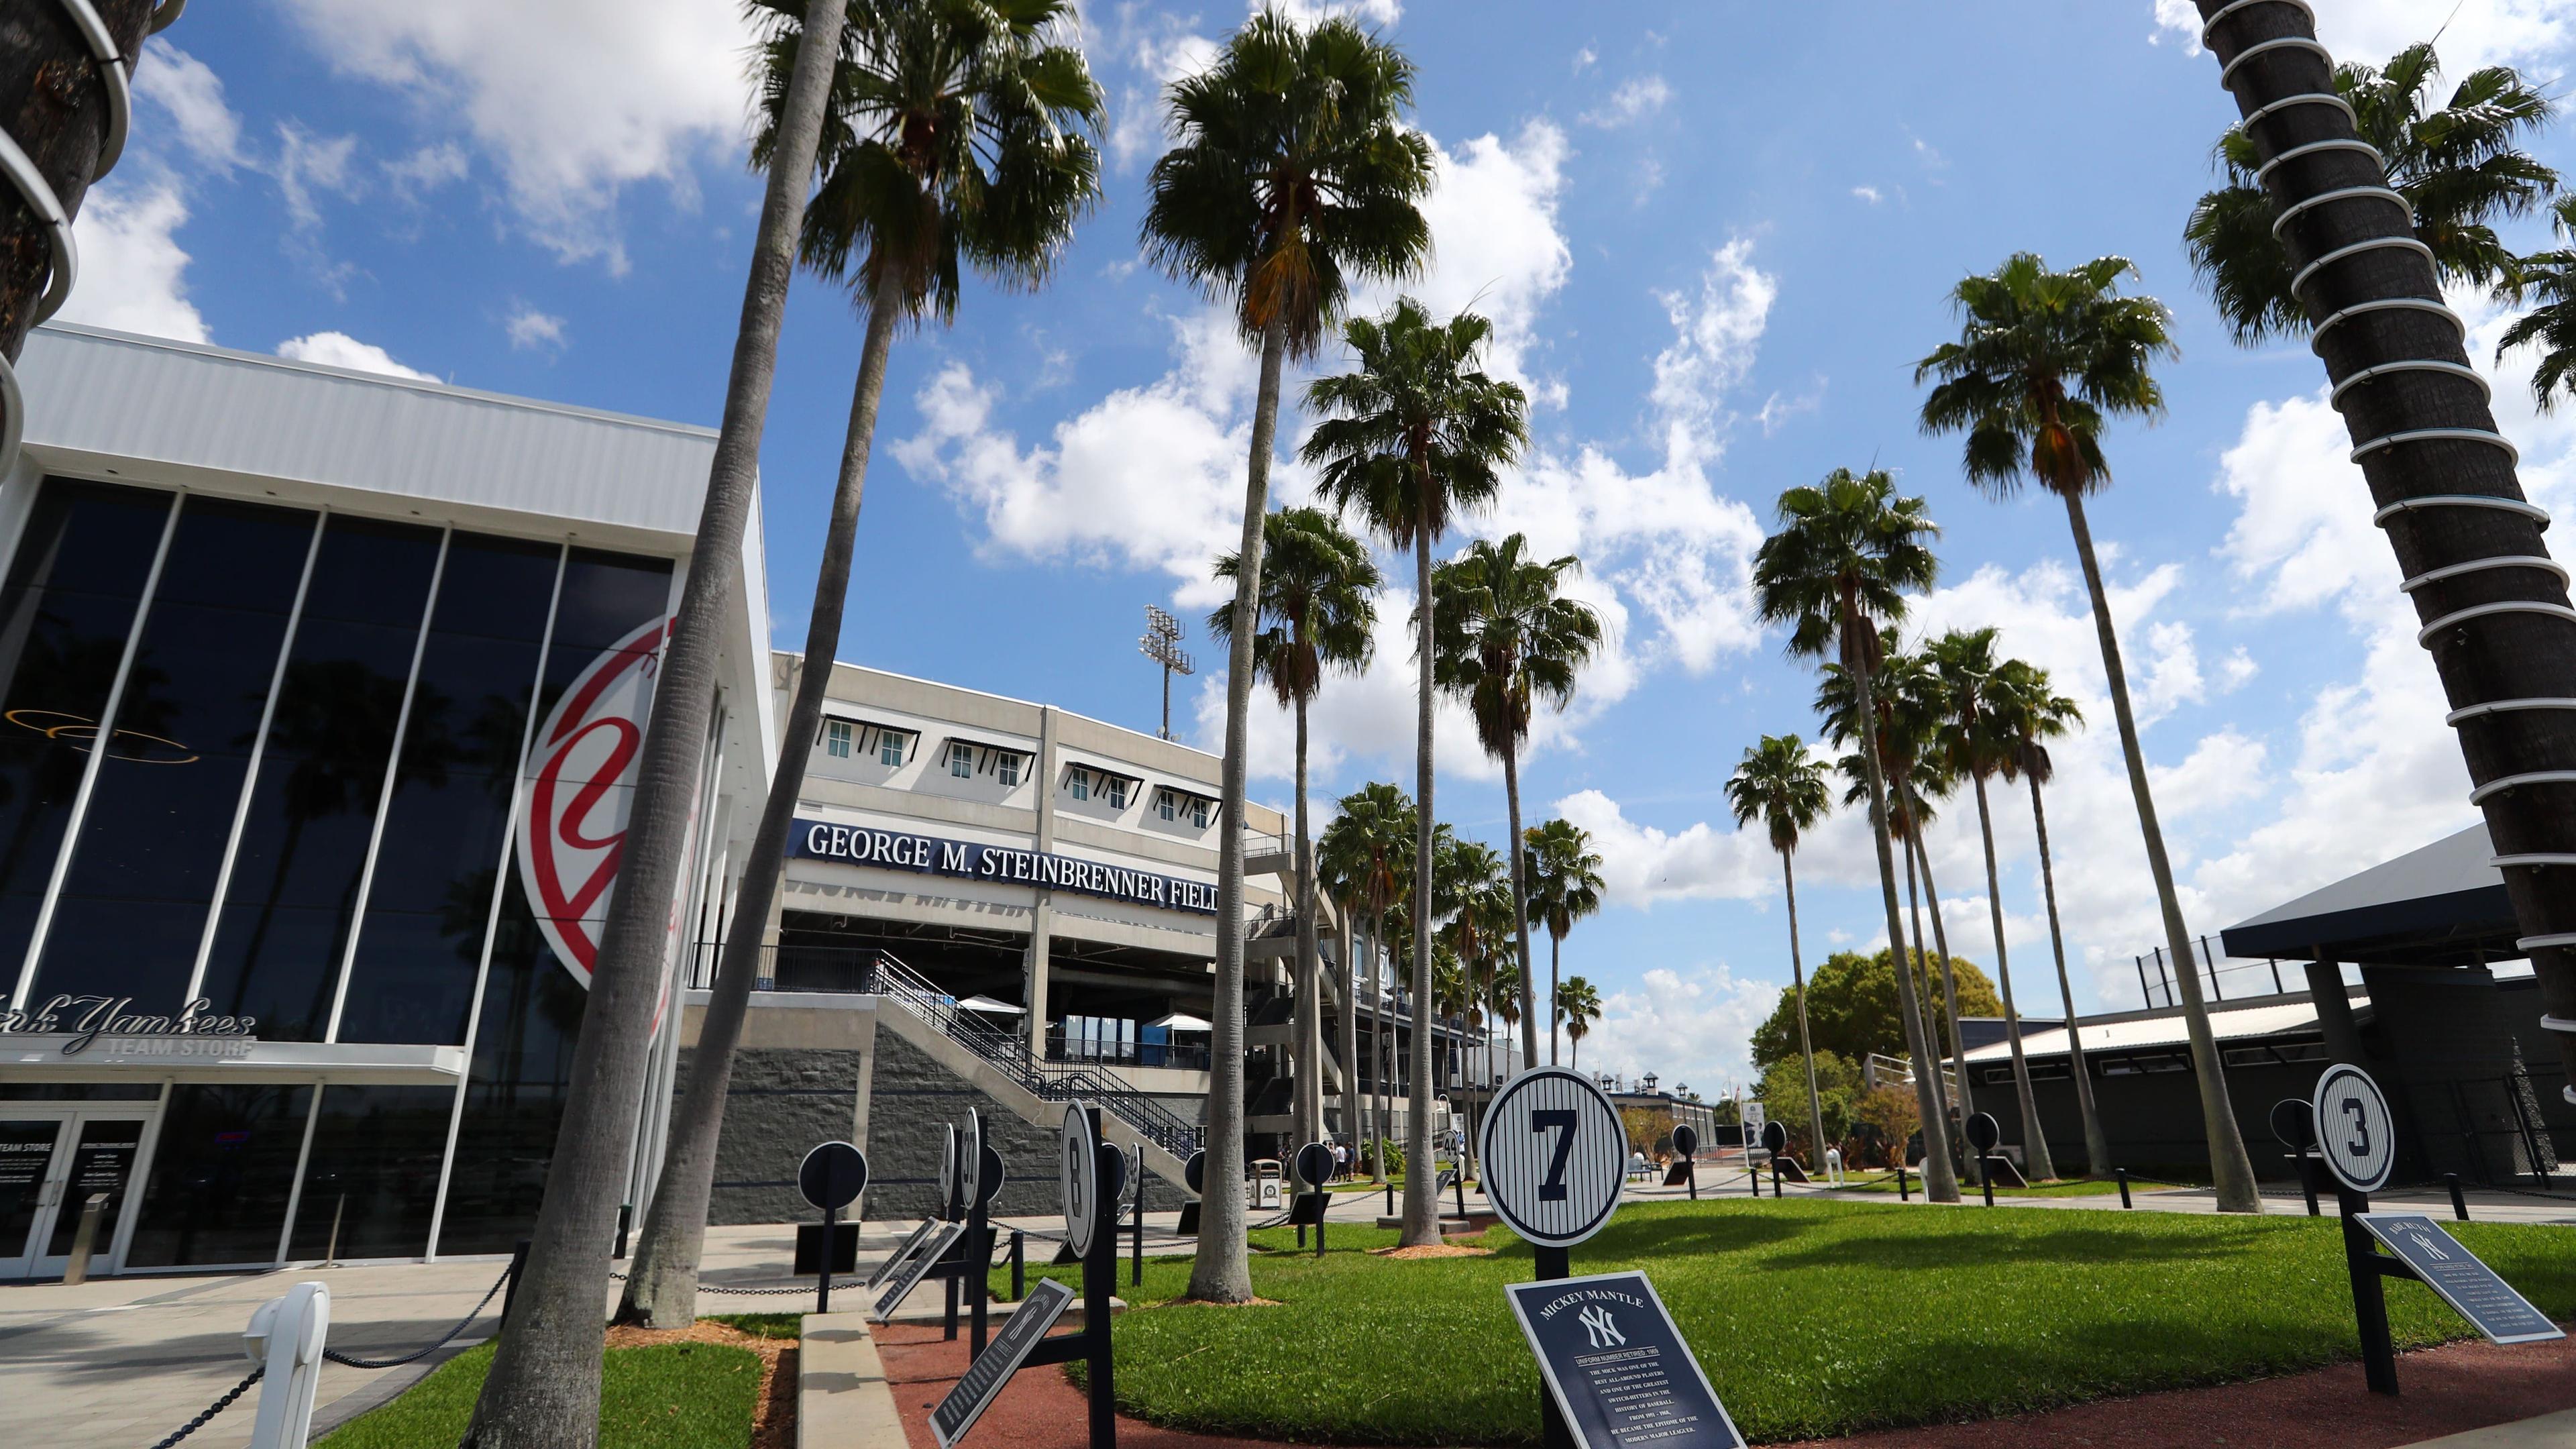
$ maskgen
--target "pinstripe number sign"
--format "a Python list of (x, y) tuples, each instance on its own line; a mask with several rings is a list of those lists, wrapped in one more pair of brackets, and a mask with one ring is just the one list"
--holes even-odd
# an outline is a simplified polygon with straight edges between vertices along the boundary
[(1623, 1191), (1628, 1153), (1627, 1135), (1615, 1106), (1595, 1083), (1574, 1071), (1538, 1067), (1514, 1077), (1498, 1094), (1486, 1119), (1481, 1143), (1485, 1192), (1504, 1221), (1522, 1237), (1547, 1246), (1570, 1246), (1590, 1237), (1607, 1223)]

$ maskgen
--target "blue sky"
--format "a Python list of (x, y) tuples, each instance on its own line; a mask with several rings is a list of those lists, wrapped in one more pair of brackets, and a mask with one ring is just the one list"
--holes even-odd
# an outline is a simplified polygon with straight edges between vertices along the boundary
[[(1419, 63), (1417, 122), (1441, 151), (1433, 268), (1410, 288), (1442, 311), (1473, 303), (1497, 321), (1496, 363), (1532, 390), (1534, 448), (1479, 532), (1577, 554), (1615, 640), (1568, 715), (1544, 720), (1523, 773), (1525, 814), (1583, 824), (1608, 860), (1611, 906), (1569, 939), (1566, 962), (1610, 999), (1584, 1060), (1717, 1090), (1744, 1074), (1744, 1040), (1789, 978), (1777, 858), (1728, 822), (1719, 785), (1760, 733), (1814, 732), (1811, 674), (1750, 620), (1743, 575), (1779, 491), (1842, 465), (1892, 467), (1945, 525), (1943, 585), (1918, 605), (1916, 628), (2000, 625), (2006, 649), (2050, 667), (2095, 724), (2062, 747), (2049, 806), (2079, 1008), (2136, 1006), (2134, 955), (2160, 936), (2062, 509), (1982, 500), (1959, 481), (1955, 441), (1919, 435), (1911, 363), (1951, 332), (1945, 289), (2022, 248), (2062, 263), (2119, 252), (2176, 311), (2183, 358), (2164, 369), (2172, 416), (2110, 439), (2116, 486), (2092, 511), (2192, 929), (2206, 932), (2469, 822), (2465, 775), (2315, 363), (2303, 346), (2235, 350), (2192, 288), (2177, 236), (2232, 109), (2180, 3), (1573, 7), (1362, 0), (1354, 9)], [(758, 189), (742, 165), (741, 29), (728, 0), (261, 1), (192, 10), (146, 57), (134, 147), (84, 211), (77, 320), (700, 423), (716, 419)], [(1111, 100), (1105, 199), (1038, 294), (970, 288), (955, 327), (903, 338), (893, 359), (841, 657), (1153, 727), (1160, 681), (1133, 645), (1147, 602), (1204, 617), (1207, 562), (1238, 528), (1253, 364), (1209, 304), (1139, 262), (1142, 175), (1164, 143), (1155, 97), (1245, 14), (1238, 7), (1131, 4), (1086, 10), (1084, 42)], [(860, 336), (845, 295), (799, 280), (763, 455), (777, 636), (798, 640)], [(1411, 692), (1394, 638), (1373, 670), (1318, 701), (1316, 795), (1411, 775)], [(2561, 0), (2465, 0), (2442, 39), (2452, 73), (2502, 61), (2555, 81), (2576, 49), (2576, 6)], [(1806, 959), (1881, 936), (1865, 829), (1838, 816), (1799, 857)], [(2057, 1009), (2026, 801), (1997, 799), (2005, 934), (2026, 1014)], [(1954, 947), (1991, 969), (1994, 951), (1972, 802), (1960, 796), (1934, 831), (1934, 860)], [(2397, 0), (2317, 0), (2324, 37), (2339, 57), (2377, 62), (2430, 30), (2446, 7)], [(2498, 410), (2544, 503), (2567, 489), (2576, 432), (2530, 407), (2526, 356), (2497, 368)], [(1441, 815), (1490, 840), (1503, 835), (1500, 779), (1454, 713), (1443, 718)], [(1256, 792), (1286, 803), (1286, 721), (1256, 721)], [(1216, 739), (1222, 683), (1202, 674), (1175, 704), (1182, 733)], [(2482, 367), (2509, 316), (2465, 296)], [(2576, 169), (2563, 127), (2536, 149)]]

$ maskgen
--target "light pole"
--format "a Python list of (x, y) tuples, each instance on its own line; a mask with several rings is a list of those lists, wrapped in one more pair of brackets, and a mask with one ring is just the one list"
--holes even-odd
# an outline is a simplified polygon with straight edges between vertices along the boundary
[(1163, 609), (1149, 604), (1145, 607), (1148, 631), (1140, 638), (1140, 652), (1159, 663), (1163, 670), (1162, 723), (1159, 737), (1167, 741), (1173, 738), (1170, 727), (1170, 693), (1172, 676), (1176, 673), (1185, 676), (1195, 673), (1191, 656), (1177, 646), (1184, 630), (1178, 620)]

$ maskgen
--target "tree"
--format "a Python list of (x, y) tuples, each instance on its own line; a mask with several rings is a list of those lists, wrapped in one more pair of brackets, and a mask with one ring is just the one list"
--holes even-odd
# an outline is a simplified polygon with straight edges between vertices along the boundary
[[(1580, 572), (1580, 562), (1571, 554), (1544, 563), (1526, 557), (1527, 536), (1515, 532), (1498, 545), (1480, 539), (1432, 574), (1434, 682), (1468, 704), (1483, 750), (1503, 764), (1509, 842), (1522, 840), (1517, 762), (1531, 725), (1534, 703), (1542, 697), (1561, 710), (1572, 700), (1576, 674), (1602, 640), (1599, 618), (1588, 606), (1559, 594), (1561, 580)], [(1508, 869), (1521, 1000), (1515, 1018), (1521, 1023), (1525, 1064), (1537, 1064), (1537, 1008), (1531, 968), (1527, 884), (1521, 851), (1512, 850)]]
[[(1322, 1139), (1325, 1131), (1322, 1110), (1321, 976), (1316, 934), (1315, 870), (1308, 815), (1308, 711), (1327, 668), (1358, 674), (1370, 661), (1376, 616), (1373, 595), (1383, 582), (1364, 545), (1346, 533), (1332, 514), (1310, 506), (1275, 511), (1265, 520), (1252, 656), (1254, 672), (1293, 713), (1296, 856), (1296, 1139), (1301, 1143)], [(1231, 646), (1233, 610), (1220, 607), (1207, 621), (1211, 636)], [(1219, 582), (1236, 582), (1242, 571), (1242, 556), (1228, 553), (1217, 561), (1213, 574)]]
[(2565, 246), (2522, 258), (2516, 266), (2522, 294), (2539, 298), (2537, 303), (2509, 326), (2495, 351), (2499, 363), (2508, 350), (2538, 342), (2542, 353), (2531, 383), (2536, 401), (2543, 412), (2553, 409), (2559, 391), (2576, 392), (2576, 197), (2562, 197), (2552, 208), (2553, 223)]
[(1783, 865), (1800, 1055), (1805, 1062), (1806, 1102), (1815, 1162), (1822, 1163), (1826, 1137), (1812, 1044), (1805, 1009), (1805, 981), (1798, 941), (1793, 856), (1801, 835), (1819, 822), (1832, 806), (1822, 767), (1797, 735), (1764, 736), (1758, 746), (1748, 747), (1724, 788), (1738, 826), (1748, 828), (1759, 820)]
[[(2576, 853), (2576, 816), (2565, 781), (2576, 780), (2576, 733), (2567, 729), (2568, 699), (2576, 697), (2576, 612), (2540, 538), (2545, 517), (2523, 497), (2513, 449), (2496, 431), (2484, 388), (2462, 349), (2464, 327), (2440, 304), (2439, 274), (2394, 209), (2373, 196), (2388, 180), (2379, 160), (2351, 147), (2353, 120), (2338, 109), (2291, 100), (2331, 84), (2330, 59), (2314, 40), (2311, 20), (2285, 6), (2256, 6), (2210, 23), (2207, 35), (2223, 74), (2263, 155), (2284, 159), (2266, 178), (2288, 256), (2308, 278), (2297, 290), (2366, 480), (2442, 681), (2474, 787), (2469, 800), (2482, 808), (2549, 1018), (2576, 1021), (2576, 893), (2565, 882)], [(2562, 1063), (2576, 1076), (2576, 1033), (2558, 1032)], [(2254, 43), (2293, 40), (2244, 58)], [(2218, 0), (2198, 0), (2205, 17), (2219, 14)], [(2322, 969), (2311, 984), (2331, 989)]]
[(773, 28), (765, 47), (794, 53), (767, 177), (710, 476), (682, 593), (660, 663), (656, 703), (640, 746), (620, 866), (571, 1063), (564, 1110), (508, 1333), (491, 1362), (463, 1442), (475, 1449), (584, 1449), (596, 1443), (604, 1343), (600, 1325), (616, 1206), (623, 1192), (669, 940), (669, 920), (689, 842), (728, 599), (739, 581), (742, 536), (757, 487), (757, 457), (775, 368), (777, 342), (835, 59), (832, 47), (800, 45), (799, 35), (840, 33), (845, 0), (809, 0), (795, 28)]
[(2249, 1157), (2232, 1108), (2155, 806), (2106, 591), (2084, 507), (2084, 497), (2110, 485), (2101, 432), (2111, 416), (2155, 418), (2165, 407), (2151, 362), (2174, 353), (2167, 310), (2153, 298), (2118, 295), (2119, 281), (2136, 270), (2123, 257), (2104, 257), (2058, 273), (2033, 253), (2017, 253), (1991, 274), (1968, 277), (1952, 292), (1964, 324), (1959, 340), (1943, 344), (1917, 364), (1917, 381), (1936, 379), (1920, 414), (1927, 433), (1964, 432), (1964, 466), (1970, 483), (1997, 500), (2012, 498), (2030, 481), (2059, 497), (2065, 507), (2090, 601), (2131, 787), (2167, 940), (2180, 982), (2217, 1202), (2221, 1211), (2259, 1213), (2261, 1206)]
[(1566, 1023), (1566, 1032), (1571, 1048), (1570, 1065), (1579, 1066), (1579, 1044), (1589, 1033), (1592, 1023), (1600, 1019), (1603, 1005), (1596, 989), (1584, 976), (1576, 975), (1565, 979), (1558, 989), (1556, 1010)]
[[(1882, 949), (1871, 953), (1833, 952), (1809, 977), (1802, 997), (1810, 1020), (1813, 1049), (1860, 1062), (1871, 1056), (1906, 1057), (1910, 1048), (1895, 952)], [(1798, 1061), (1802, 1055), (1797, 1032), (1798, 992), (1782, 987), (1775, 1010), (1756, 1027), (1750, 1039), (1751, 1059), (1756, 1071), (1767, 1071), (1779, 1063)], [(1963, 958), (1952, 961), (1962, 1013), (1973, 1016), (1999, 1015), (2000, 1000), (1993, 983), (1976, 964)], [(1908, 951), (1918, 987), (1935, 963)], [(1947, 1023), (1936, 1001), (1926, 1031), (1936, 1036)]]
[[(1879, 625), (1903, 618), (1905, 591), (1929, 587), (1938, 570), (1927, 541), (1938, 534), (1920, 499), (1897, 497), (1892, 477), (1881, 469), (1858, 475), (1845, 467), (1828, 474), (1819, 484), (1789, 489), (1778, 500), (1779, 529), (1766, 539), (1756, 554), (1752, 582), (1761, 618), (1790, 627), (1789, 652), (1810, 658), (1835, 653), (1854, 679), (1860, 742), (1889, 940), (1901, 942), (1886, 786), (1880, 768), (1872, 677)], [(1945, 1154), (1927, 1156), (1926, 1193), (1934, 1201), (1957, 1201), (1958, 1187)], [(1939, 1121), (1928, 1071), (1915, 1072), (1924, 1120)], [(1899, 973), (1910, 1031), (1917, 1038), (1910, 975)], [(1934, 1060), (1927, 1042), (1910, 1038), (1912, 1060), (1921, 1064)]]
[[(1326, 414), (1300, 452), (1303, 460), (1319, 469), (1319, 495), (1346, 512), (1355, 508), (1372, 531), (1415, 555), (1417, 694), (1417, 874), (1428, 878), (1432, 870), (1434, 815), (1433, 740), (1435, 661), (1430, 550), (1457, 513), (1481, 508), (1494, 497), (1501, 475), (1526, 443), (1526, 399), (1518, 385), (1490, 377), (1477, 364), (1492, 325), (1472, 312), (1435, 324), (1417, 302), (1404, 297), (1381, 319), (1353, 319), (1344, 334), (1360, 365), (1351, 373), (1316, 380), (1308, 390), (1309, 405)], [(1413, 1054), (1407, 1160), (1428, 1162), (1430, 916), (1417, 910), (1413, 918)], [(1440, 1242), (1432, 1178), (1415, 1172), (1407, 1176), (1402, 1245), (1417, 1246)]]
[(1370, 918), (1369, 976), (1365, 994), (1371, 1018), (1372, 1061), (1369, 1076), (1376, 1086), (1369, 1134), (1376, 1181), (1386, 1181), (1386, 1164), (1374, 1146), (1385, 1139), (1389, 1112), (1388, 1080), (1397, 1057), (1382, 1009), (1384, 1000), (1383, 972), (1389, 910), (1402, 897), (1404, 876), (1403, 865), (1416, 830), (1412, 802), (1393, 784), (1372, 783), (1338, 801), (1338, 816), (1324, 834), (1327, 857), (1350, 856)]
[[(1444, 923), (1439, 930), (1463, 976), (1458, 1008), (1470, 1025), (1481, 1029), (1487, 1019), (1485, 1009), (1496, 967), (1496, 951), (1513, 928), (1503, 854), (1483, 842), (1444, 836), (1436, 848), (1432, 910)], [(1491, 1070), (1490, 1040), (1485, 1040), (1487, 1073)], [(1471, 1057), (1467, 1067), (1472, 1076), (1477, 1071)]]
[(2018, 659), (2005, 661), (1997, 670), (1997, 687), (1989, 707), (1996, 724), (2016, 743), (2003, 768), (2006, 779), (2023, 778), (2029, 787), (2056, 972), (2069, 1034), (2070, 1066), (2085, 1132), (2088, 1174), (2099, 1176), (2111, 1169), (2109, 1148), (2095, 1100), (2079, 1031), (2057, 905), (2042, 789), (2053, 774), (2053, 764), (2043, 741), (2063, 735), (2070, 725), (2082, 722), (2074, 700), (2053, 693), (2047, 672)]
[[(1033, 288), (1044, 280), (1082, 213), (1098, 198), (1098, 153), (1081, 132), (1101, 125), (1103, 99), (1084, 62), (1067, 0), (948, 0), (928, 6), (861, 0), (839, 31), (839, 51), (800, 248), (805, 266), (852, 289), (866, 327), (805, 643), (760, 826), (754, 836), (660, 1177), (618, 1316), (668, 1330), (694, 1324), (697, 1274), (728, 1085), (793, 822), (833, 672), (887, 362), (895, 332), (930, 315), (952, 321), (967, 266), (1006, 284)], [(762, 50), (755, 162), (775, 159), (797, 50), (777, 43)], [(783, 0), (767, 0), (784, 37), (797, 27)]]
[[(1920, 874), (1922, 900), (1933, 924), (1933, 958), (1940, 962), (1941, 999), (1950, 1022), (1946, 1056), (1955, 1064), (1951, 1083), (1935, 1077), (1935, 1098), (1942, 1103), (1945, 1123), (1962, 1124), (1975, 1112), (1973, 1079), (1964, 1066), (1964, 1046), (1959, 1034), (1960, 1011), (1943, 906), (1928, 850), (1928, 828), (1937, 815), (1930, 801), (1948, 799), (1959, 779), (1938, 744), (1946, 712), (1943, 687), (1922, 653), (1897, 651), (1894, 630), (1883, 631), (1884, 663), (1881, 670), (1882, 738), (1899, 841), (1907, 849), (1909, 911), (1914, 899), (1912, 876)], [(1982, 1163), (1967, 1151), (1963, 1137), (1954, 1137), (1954, 1147), (1973, 1179), (1982, 1180)], [(1913, 945), (1918, 959), (1925, 955), (1918, 917)], [(1820, 695), (1819, 707), (1838, 681), (1830, 677)], [(1954, 1084), (1955, 1102), (1947, 1095)]]
[[(1152, 167), (1141, 237), (1147, 255), (1168, 273), (1231, 305), (1240, 335), (1260, 350), (1228, 662), (1219, 859), (1208, 1159), (1230, 1175), (1243, 1164), (1243, 816), (1255, 613), (1260, 595), (1261, 551), (1283, 364), (1313, 355), (1355, 278), (1398, 278), (1416, 273), (1429, 249), (1429, 230), (1417, 204), (1430, 190), (1433, 163), (1429, 141), (1401, 121), (1411, 101), (1414, 66), (1392, 46), (1338, 17), (1306, 26), (1275, 11), (1263, 11), (1237, 31), (1207, 69), (1170, 84), (1167, 119), (1179, 142)], [(1211, 1194), (1187, 1293), (1194, 1299), (1243, 1303), (1252, 1297), (1240, 1195)]]
[[(2432, 104), (2439, 64), (2432, 41), (2401, 50), (2382, 71), (2352, 63), (2335, 68), (2331, 89), (2350, 105), (2359, 137), (2377, 153), (2441, 281), (2510, 294), (2519, 286), (2520, 267), (2490, 223), (2524, 215), (2556, 190), (2558, 174), (2518, 147), (2547, 121), (2554, 108), (2547, 95), (2504, 65), (2475, 70), (2438, 109)], [(2241, 124), (2228, 129), (2213, 150), (2226, 184), (2201, 196), (2185, 226), (2184, 241), (2196, 274), (2239, 344), (2305, 334), (2310, 320), (2292, 289), (2295, 274), (2262, 181), (2264, 155)]]
[(2038, 1114), (2012, 989), (1998, 867), (1986, 783), (1990, 777), (2011, 767), (2021, 741), (1998, 721), (1996, 629), (1971, 631), (1954, 630), (1926, 643), (1925, 656), (1941, 685), (1949, 716), (1941, 741), (1951, 771), (1970, 780), (1976, 804), (1985, 864), (1990, 921), (2009, 1050), (2023, 1130), (2024, 1165), (2036, 1181), (2058, 1177)]
[(1600, 872), (1604, 859), (1592, 850), (1589, 834), (1560, 817), (1525, 830), (1524, 878), (1528, 883), (1527, 920), (1545, 928), (1551, 940), (1550, 984), (1547, 999), (1550, 1004), (1548, 1063), (1557, 1062), (1560, 989), (1561, 947), (1575, 923), (1598, 912), (1606, 884)]
[[(1838, 1142), (1849, 1133), (1857, 1100), (1866, 1089), (1859, 1065), (1828, 1050), (1798, 1059), (1782, 1059), (1763, 1072), (1757, 1095), (1775, 1120), (1784, 1120), (1803, 1109), (1819, 1112), (1821, 1134), (1826, 1142)], [(1821, 1169), (1824, 1147), (1817, 1147), (1814, 1164)]]

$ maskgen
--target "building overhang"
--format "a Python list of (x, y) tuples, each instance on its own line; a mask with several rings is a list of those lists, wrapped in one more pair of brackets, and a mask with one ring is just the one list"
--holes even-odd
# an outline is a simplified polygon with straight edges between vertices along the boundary
[(319, 1082), (324, 1084), (454, 1086), (463, 1078), (467, 1063), (466, 1049), (458, 1046), (284, 1042), (217, 1036), (156, 1035), (117, 1037), (102, 1034), (90, 1040), (69, 1033), (13, 1034), (0, 1039), (0, 1081), (95, 1083), (161, 1080), (189, 1083)]

